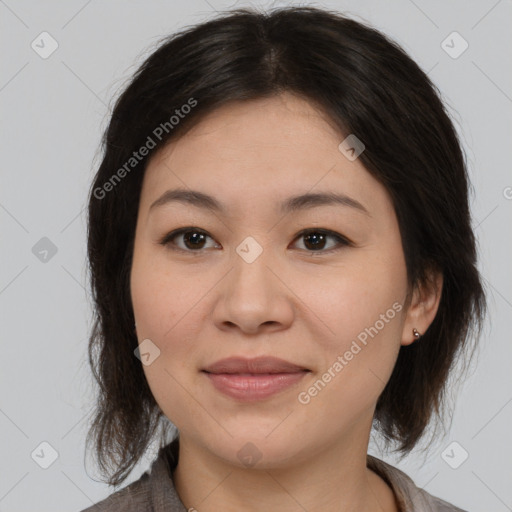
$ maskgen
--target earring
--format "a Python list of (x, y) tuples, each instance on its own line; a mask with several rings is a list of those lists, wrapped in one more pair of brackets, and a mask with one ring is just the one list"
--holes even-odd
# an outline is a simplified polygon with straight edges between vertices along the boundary
[(134, 331), (135, 333), (137, 329), (136, 328), (136, 321), (134, 324)]
[(416, 328), (413, 328), (414, 342), (419, 340), (421, 338), (421, 334), (418, 332)]

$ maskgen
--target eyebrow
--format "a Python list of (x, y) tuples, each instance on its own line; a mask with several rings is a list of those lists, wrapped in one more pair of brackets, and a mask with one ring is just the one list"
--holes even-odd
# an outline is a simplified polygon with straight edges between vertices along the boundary
[[(368, 210), (358, 201), (344, 194), (329, 192), (320, 192), (318, 193), (308, 193), (290, 197), (281, 203), (279, 209), (282, 214), (290, 213), (325, 205), (339, 205), (353, 208), (369, 216)], [(214, 197), (199, 191), (179, 188), (167, 191), (150, 205), (150, 211), (157, 207), (174, 202), (179, 202), (217, 213), (226, 215), (226, 207)]]

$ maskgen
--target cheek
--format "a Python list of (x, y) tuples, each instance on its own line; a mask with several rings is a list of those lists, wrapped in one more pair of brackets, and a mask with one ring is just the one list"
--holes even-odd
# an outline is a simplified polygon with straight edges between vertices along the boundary
[[(390, 249), (388, 253), (370, 251), (358, 255), (357, 262), (331, 273), (328, 286), (314, 288), (313, 282), (303, 281), (301, 293), (306, 294), (309, 287), (308, 306), (317, 313), (322, 321), (319, 325), (325, 324), (329, 327), (327, 336), (311, 336), (315, 344), (314, 350), (322, 352), (323, 366), (316, 377), (320, 380), (311, 390), (311, 401), (316, 403), (315, 410), (321, 415), (325, 414), (331, 418), (345, 416), (348, 410), (356, 414), (372, 407), (383, 390), (392, 372), (399, 351), (404, 313), (403, 303), (407, 290), (407, 278), (405, 264), (401, 251)], [(309, 390), (305, 389), (306, 393), (305, 400), (310, 396)]]
[(147, 249), (142, 247), (135, 249), (131, 273), (131, 295), (134, 312), (137, 323), (137, 330), (139, 337), (154, 339), (158, 343), (163, 343), (168, 337), (172, 337), (173, 331), (179, 327), (199, 297), (201, 292), (200, 280), (195, 287), (189, 272), (174, 268), (159, 255)]
[(174, 276), (172, 280), (151, 268), (143, 268), (134, 264), (132, 275), (132, 298), (137, 327), (137, 335), (140, 344), (148, 339), (155, 345), (149, 345), (158, 355), (151, 363), (143, 366), (146, 379), (157, 404), (166, 416), (180, 429), (183, 424), (182, 416), (187, 417), (194, 414), (195, 408), (190, 394), (184, 391), (190, 387), (187, 383), (187, 374), (192, 372), (194, 360), (194, 340), (198, 323), (191, 321), (193, 315), (187, 314), (194, 302), (186, 286), (182, 286)]
[(195, 346), (194, 340), (199, 339), (201, 326), (204, 321), (197, 317), (202, 313), (199, 302), (209, 288), (198, 274), (196, 280), (191, 273), (173, 267), (163, 258), (159, 258), (140, 247), (135, 249), (131, 273), (131, 295), (134, 312), (137, 323), (137, 336), (140, 343), (148, 338), (156, 346), (158, 355), (151, 364), (142, 366), (154, 398), (163, 411), (179, 428), (181, 415), (180, 411), (192, 411), (194, 404), (191, 395), (185, 391), (190, 387), (187, 380), (192, 372), (197, 372), (194, 354)]
[(339, 302), (328, 319), (334, 327), (335, 336), (313, 338), (314, 343), (313, 350), (321, 353), (322, 364), (310, 382), (300, 390), (299, 400), (302, 405), (302, 413), (306, 422), (323, 425), (325, 433), (342, 432), (363, 418), (372, 415), (374, 407), (392, 373), (400, 347), (400, 338), (402, 318), (402, 306), (398, 301), (392, 302), (392, 297), (379, 297), (379, 302), (374, 295), (372, 301), (364, 300), (364, 294), (353, 294), (350, 300)]
[(368, 329), (374, 330), (375, 324), (380, 336), (389, 339), (398, 339), (402, 315), (401, 310), (407, 291), (407, 279), (404, 258), (399, 250), (379, 251), (371, 249), (355, 252), (344, 260), (343, 266), (332, 266), (322, 270), (321, 274), (313, 272), (303, 274), (295, 280), (294, 291), (299, 297), (304, 298), (304, 312), (312, 318), (312, 312), (317, 319), (316, 324), (320, 330), (316, 333), (311, 333), (316, 342), (321, 344), (330, 352), (332, 348), (337, 350), (341, 349), (359, 336), (363, 341)]
[[(163, 275), (157, 272), (149, 272), (142, 274), (133, 273), (133, 287), (132, 291), (139, 343), (148, 339), (158, 347), (159, 356), (153, 364), (143, 367), (157, 402), (162, 393), (172, 388), (171, 397), (179, 392), (179, 384), (185, 384), (183, 376), (196, 371), (197, 360), (195, 340), (201, 339), (200, 333), (204, 321), (198, 317), (202, 312), (199, 301), (205, 292), (190, 286), (190, 280), (185, 277), (172, 277)], [(175, 383), (170, 375), (177, 379)]]

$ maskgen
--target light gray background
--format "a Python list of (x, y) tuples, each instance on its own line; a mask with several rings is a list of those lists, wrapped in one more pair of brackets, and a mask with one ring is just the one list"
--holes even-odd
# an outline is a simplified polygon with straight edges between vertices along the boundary
[[(2, 64), (0, 79), (0, 103), (2, 110), (2, 185), (0, 191), (0, 219), (2, 230), (2, 263), (0, 269), (0, 296), (2, 336), (0, 425), (1, 435), (0, 511), (79, 511), (114, 491), (98, 481), (89, 459), (86, 473), (84, 446), (89, 411), (94, 399), (86, 354), (91, 312), (86, 283), (85, 216), (86, 193), (99, 158), (99, 143), (113, 98), (160, 37), (211, 17), (218, 10), (233, 7), (235, 0), (139, 1), (89, 1), (48, 2), (0, 0)], [(511, 0), (454, 1), (396, 0), (387, 2), (333, 0), (312, 5), (332, 7), (374, 25), (399, 42), (432, 78), (450, 107), (464, 142), (475, 190), (472, 206), (481, 255), (480, 265), (489, 291), (490, 314), (472, 374), (459, 391), (451, 427), (426, 456), (416, 452), (398, 464), (390, 454), (384, 458), (407, 472), (420, 487), (472, 512), (504, 512), (512, 509), (512, 446), (510, 440), (512, 405), (510, 318), (512, 305), (511, 244), (512, 199), (510, 160), (512, 105), (512, 4)], [(60, 46), (48, 59), (42, 59), (30, 46), (43, 30), (49, 32)], [(470, 44), (467, 50), (455, 60), (446, 53), (440, 44), (455, 30)], [(469, 458), (457, 469), (452, 469), (440, 455), (454, 440), (469, 453)], [(42, 469), (30, 455), (45, 440), (58, 452), (58, 459), (47, 469)], [(50, 238), (58, 252), (43, 263), (31, 250), (42, 237)], [(149, 457), (140, 464), (125, 485), (139, 477), (149, 464)], [(372, 453), (381, 454), (372, 441)], [(461, 457), (456, 448), (451, 457)]]

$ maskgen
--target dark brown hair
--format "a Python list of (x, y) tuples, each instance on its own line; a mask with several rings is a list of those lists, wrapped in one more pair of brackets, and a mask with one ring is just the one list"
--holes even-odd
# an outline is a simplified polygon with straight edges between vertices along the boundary
[[(359, 158), (367, 169), (390, 193), (399, 223), (410, 286), (426, 282), (430, 269), (441, 271), (444, 281), (440, 305), (435, 319), (420, 342), (401, 348), (391, 377), (377, 403), (374, 424), (387, 443), (396, 442), (401, 453), (408, 453), (418, 442), (435, 413), (440, 419), (448, 375), (459, 355), (467, 354), (472, 335), (479, 332), (485, 309), (485, 298), (476, 264), (476, 250), (468, 203), (469, 185), (465, 161), (458, 138), (436, 88), (417, 64), (395, 43), (376, 30), (331, 11), (308, 7), (294, 7), (265, 12), (246, 9), (235, 10), (166, 38), (144, 62), (117, 101), (103, 139), (104, 155), (91, 188), (88, 211), (88, 249), (95, 316), (89, 343), (89, 360), (100, 390), (94, 420), (87, 437), (87, 446), (92, 441), (99, 464), (112, 486), (122, 482), (138, 462), (165, 419), (150, 390), (140, 360), (133, 354), (137, 346), (129, 284), (135, 228), (143, 175), (151, 154), (198, 123), (206, 114), (227, 103), (273, 96), (285, 90), (301, 96), (323, 111), (340, 131), (340, 141), (353, 132), (367, 147)], [(148, 155), (133, 162), (133, 152), (147, 144), (150, 136), (157, 146)]]

